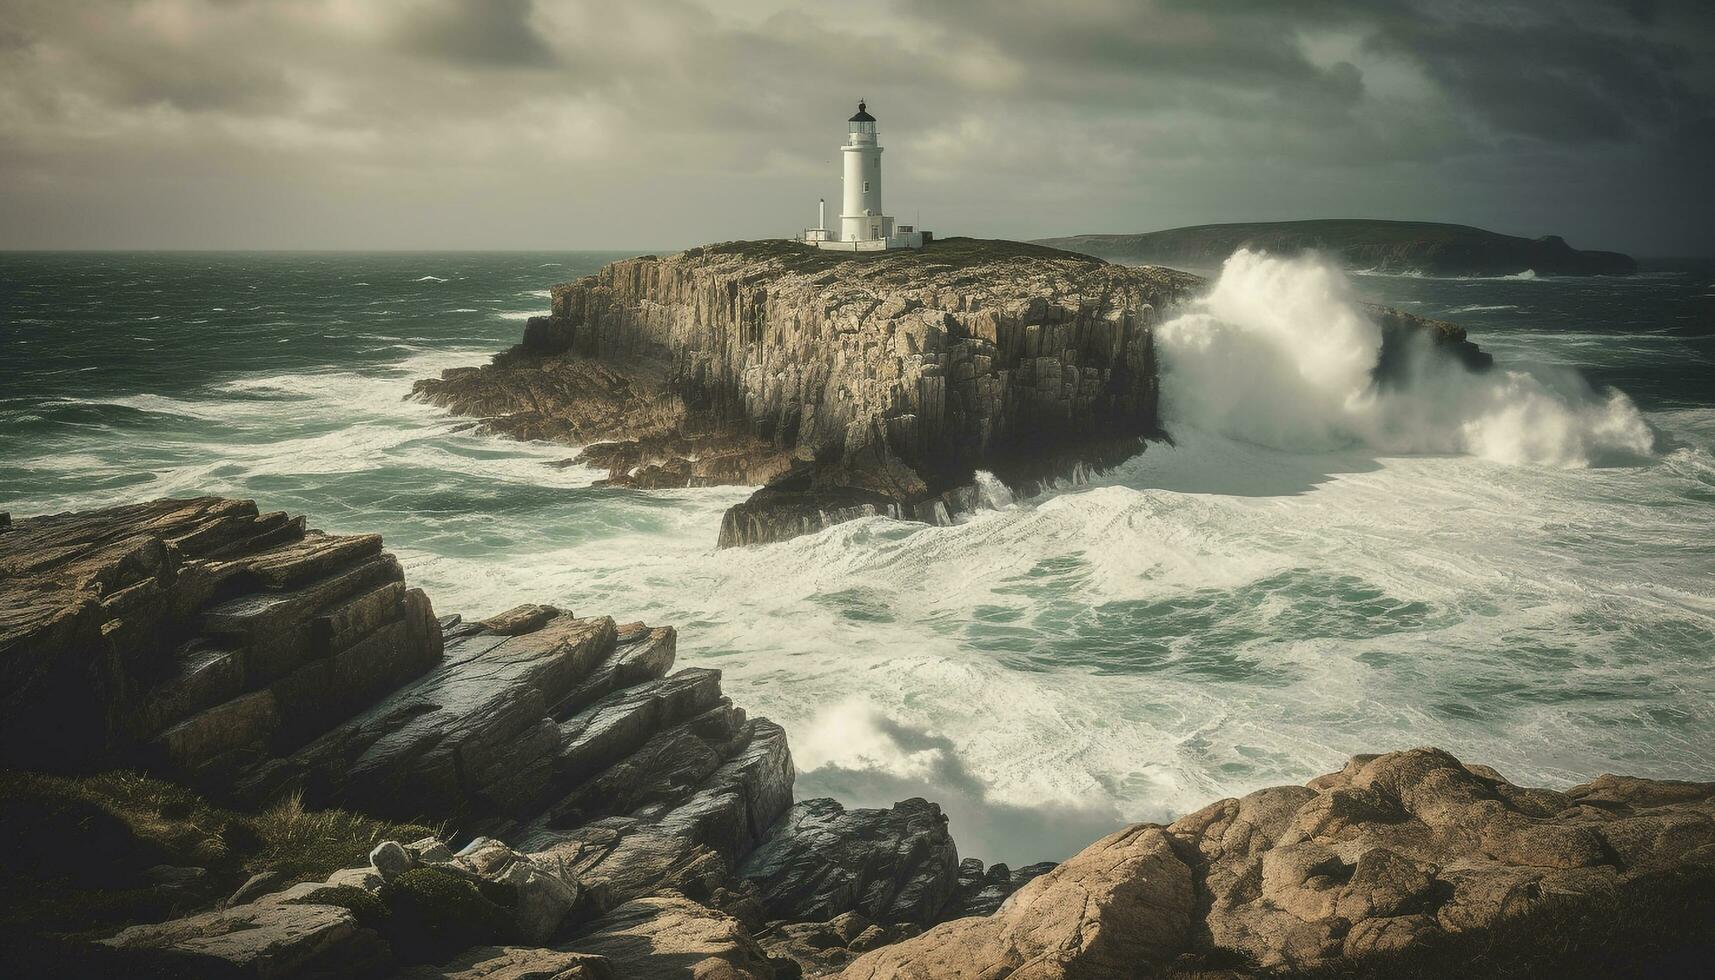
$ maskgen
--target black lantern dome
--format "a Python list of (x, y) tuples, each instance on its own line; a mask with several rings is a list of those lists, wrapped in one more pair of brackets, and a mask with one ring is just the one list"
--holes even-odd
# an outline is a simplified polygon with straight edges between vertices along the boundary
[(860, 99), (857, 113), (848, 120), (848, 132), (852, 134), (864, 134), (872, 136), (876, 133), (876, 119), (866, 111), (866, 103)]

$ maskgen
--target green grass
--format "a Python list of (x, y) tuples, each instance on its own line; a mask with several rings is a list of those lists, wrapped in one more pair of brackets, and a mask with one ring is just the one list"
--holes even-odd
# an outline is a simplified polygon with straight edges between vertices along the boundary
[(876, 264), (901, 270), (959, 269), (990, 262), (1046, 259), (1090, 265), (1106, 265), (1106, 260), (1043, 245), (1006, 240), (994, 240), (954, 237), (935, 240), (923, 248), (868, 252), (842, 252), (819, 249), (803, 243), (781, 239), (724, 242), (686, 250), (687, 257), (703, 254), (736, 254), (759, 259), (777, 259), (791, 272), (811, 272), (834, 268), (854, 262)]
[(440, 962), (473, 945), (493, 943), (509, 936), (512, 917), (498, 904), (483, 894), (473, 882), (434, 868), (422, 867), (404, 872), (385, 886), (381, 898), (391, 910), (384, 932), (402, 960), (421, 962)]
[[(176, 784), (124, 770), (77, 778), (0, 770), (0, 916), (0, 926), (15, 936), (97, 937), (132, 923), (154, 921), (215, 906), (255, 872), (278, 871), (289, 880), (315, 880), (341, 868), (364, 864), (369, 851), (383, 839), (410, 841), (437, 834), (437, 828), (388, 822), (341, 810), (308, 810), (294, 796), (255, 814), (223, 808)], [(153, 886), (143, 872), (159, 864), (205, 868), (207, 874), (184, 888)]]

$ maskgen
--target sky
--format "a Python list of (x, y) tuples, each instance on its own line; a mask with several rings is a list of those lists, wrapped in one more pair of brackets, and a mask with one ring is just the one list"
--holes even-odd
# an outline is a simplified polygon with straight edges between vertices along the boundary
[(0, 0), (0, 248), (667, 249), (720, 240), (787, 236), (814, 222), (818, 196), (839, 202), (839, 144), (860, 96), (879, 120), (886, 211), (945, 235), (1028, 238), (1230, 221), (1365, 217), (1450, 221), (1648, 256), (1715, 254), (1715, 4), (1702, 0), (1394, 0), (1031, 0), (60, 0)]

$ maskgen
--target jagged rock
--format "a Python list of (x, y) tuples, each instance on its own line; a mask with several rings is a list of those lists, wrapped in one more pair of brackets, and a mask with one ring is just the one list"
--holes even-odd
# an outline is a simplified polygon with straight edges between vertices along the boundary
[(578, 952), (599, 955), (609, 960), (618, 976), (633, 980), (674, 980), (696, 978), (728, 980), (773, 980), (778, 974), (776, 965), (736, 919), (683, 898), (667, 896), (641, 899), (622, 905), (601, 918), (593, 930), (574, 939), (566, 946)]
[(389, 949), (376, 933), (359, 925), (352, 912), (332, 905), (255, 903), (158, 924), (134, 926), (103, 942), (108, 946), (130, 953), (138, 975), (148, 975), (152, 969), (178, 977), (240, 977), (263, 978), (307, 976), (380, 977), (393, 966)]
[(1150, 329), (1161, 307), (1186, 294), (1201, 280), (1168, 270), (1127, 269), (1083, 256), (1014, 243), (953, 239), (919, 251), (853, 259), (787, 242), (736, 242), (613, 263), (595, 275), (553, 289), (553, 316), (528, 322), (522, 344), (480, 369), (457, 369), (414, 389), (425, 400), (483, 419), (490, 430), (525, 438), (548, 438), (588, 447), (577, 461), (608, 468), (611, 482), (652, 487), (711, 483), (770, 484), (772, 488), (729, 516), (720, 537), (723, 545), (776, 540), (866, 513), (932, 520), (969, 501), (968, 487), (978, 466), (1008, 482), (1041, 480), (1081, 463), (1106, 466), (1140, 450), (1142, 437), (1158, 434), (1156, 374)]
[(916, 937), (861, 956), (840, 975), (851, 980), (1019, 977), (1045, 978), (1093, 978), (1147, 975), (1151, 967), (1171, 961), (1188, 945), (1196, 907), (1192, 871), (1176, 854), (1174, 843), (1160, 827), (1141, 825), (1112, 834), (1020, 889), (992, 916), (963, 918), (941, 924)]
[(758, 940), (772, 957), (795, 961), (806, 976), (820, 976), (835, 972), (862, 953), (909, 938), (922, 930), (915, 924), (878, 925), (858, 912), (846, 912), (827, 921), (770, 923), (766, 931), (758, 936)]
[(425, 595), (405, 586), (397, 563), (374, 535), (340, 536), (305, 530), (303, 518), (258, 513), (253, 502), (198, 497), (17, 520), (0, 539), (0, 753), (8, 764), (61, 770), (139, 766), (208, 786), (220, 786), (257, 760), (292, 747), (429, 667), (441, 654), (441, 632)]
[(420, 965), (395, 974), (395, 980), (620, 980), (609, 961), (599, 956), (533, 947), (501, 946), (479, 946), (466, 951), (448, 962), (437, 966)]
[(985, 869), (982, 860), (968, 859), (959, 864), (958, 878), (954, 896), (940, 912), (939, 919), (946, 920), (975, 915), (991, 915), (1006, 898), (1030, 881), (1055, 868), (1053, 861), (1029, 865), (1014, 871), (1006, 864), (998, 863)]
[(756, 884), (770, 919), (825, 921), (854, 910), (883, 925), (906, 922), (933, 923), (957, 888), (959, 861), (940, 806), (915, 797), (887, 809), (846, 809), (833, 799), (798, 801), (771, 830), (769, 836), (741, 865), (738, 874)]

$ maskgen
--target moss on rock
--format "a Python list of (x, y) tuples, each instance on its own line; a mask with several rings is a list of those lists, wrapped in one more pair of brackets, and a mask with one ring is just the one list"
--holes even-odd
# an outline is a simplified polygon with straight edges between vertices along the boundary
[(439, 962), (471, 946), (506, 940), (511, 929), (511, 917), (506, 910), (485, 896), (471, 881), (435, 868), (423, 867), (404, 872), (382, 889), (381, 898), (391, 910), (385, 932), (400, 959), (409, 962)]
[(351, 885), (334, 885), (321, 888), (295, 900), (293, 904), (312, 904), (336, 906), (350, 910), (361, 925), (381, 931), (391, 918), (391, 910), (381, 898), (362, 888)]

